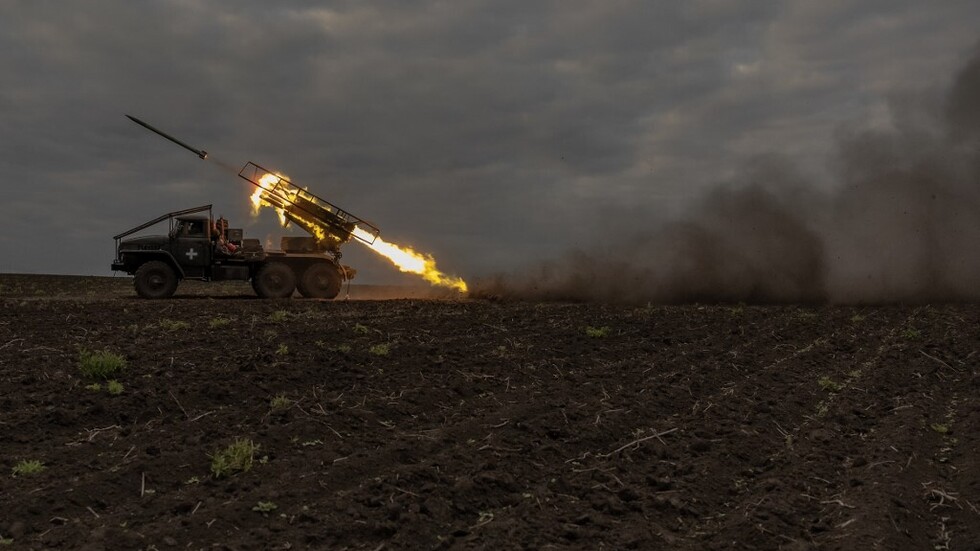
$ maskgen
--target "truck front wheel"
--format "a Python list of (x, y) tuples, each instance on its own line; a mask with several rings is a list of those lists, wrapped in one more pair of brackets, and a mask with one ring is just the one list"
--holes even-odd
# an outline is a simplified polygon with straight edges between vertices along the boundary
[(336, 297), (340, 291), (342, 283), (341, 275), (338, 269), (329, 263), (321, 262), (309, 266), (304, 272), (301, 277), (297, 287), (301, 295), (307, 298), (332, 299)]
[(137, 293), (140, 297), (150, 299), (160, 299), (172, 297), (178, 285), (178, 279), (176, 273), (170, 265), (161, 261), (150, 261), (141, 265), (136, 271), (134, 279), (134, 285)]
[(253, 287), (257, 294), (262, 298), (287, 298), (292, 295), (296, 287), (296, 276), (290, 267), (280, 262), (268, 262), (259, 268), (253, 279)]

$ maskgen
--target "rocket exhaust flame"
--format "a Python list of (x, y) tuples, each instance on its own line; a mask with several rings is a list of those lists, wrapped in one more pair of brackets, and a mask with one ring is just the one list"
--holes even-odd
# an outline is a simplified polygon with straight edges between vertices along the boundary
[[(365, 240), (360, 241), (377, 253), (389, 259), (401, 272), (414, 273), (420, 275), (431, 284), (455, 289), (463, 293), (469, 291), (466, 282), (461, 278), (454, 276), (449, 276), (437, 269), (435, 260), (431, 255), (418, 253), (410, 248), (403, 248), (391, 243), (386, 242), (379, 237), (370, 245)], [(356, 226), (353, 232), (355, 236), (364, 231)]]

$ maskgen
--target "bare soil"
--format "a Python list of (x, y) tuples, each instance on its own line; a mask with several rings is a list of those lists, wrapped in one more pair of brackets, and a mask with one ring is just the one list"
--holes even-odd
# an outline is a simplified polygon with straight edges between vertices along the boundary
[[(129, 279), (0, 275), (0, 540), (14, 548), (199, 549), (663, 548), (680, 549), (976, 549), (980, 538), (980, 307), (973, 305), (853, 307), (739, 306), (623, 306), (418, 299), (326, 301), (253, 299), (248, 286), (182, 285), (177, 298), (164, 301), (137, 300)], [(122, 394), (112, 395), (79, 372), (80, 350), (108, 350), (126, 357)], [(259, 447), (251, 470), (215, 479), (209, 457), (238, 438), (249, 438)], [(38, 474), (13, 476), (14, 465), (36, 459), (47, 467)], [(273, 411), (271, 400), (282, 393), (292, 402), (285, 410)]]

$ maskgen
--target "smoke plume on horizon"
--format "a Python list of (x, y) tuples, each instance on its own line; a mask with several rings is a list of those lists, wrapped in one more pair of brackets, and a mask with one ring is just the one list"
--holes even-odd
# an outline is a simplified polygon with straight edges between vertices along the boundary
[(746, 167), (737, 181), (713, 188), (683, 216), (654, 227), (629, 228), (611, 242), (603, 241), (587, 251), (575, 250), (515, 273), (501, 274), (477, 283), (473, 295), (516, 299), (667, 303), (690, 302), (829, 302), (857, 303), (980, 300), (980, 47), (953, 80), (940, 105), (892, 103), (890, 124), (886, 129), (842, 130), (837, 143), (838, 186), (828, 193), (796, 173), (788, 161), (762, 157)]

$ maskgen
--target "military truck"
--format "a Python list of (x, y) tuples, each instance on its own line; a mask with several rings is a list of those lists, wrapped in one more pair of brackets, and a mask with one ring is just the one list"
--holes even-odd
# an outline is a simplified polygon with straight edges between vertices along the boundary
[[(293, 222), (311, 236), (282, 236), (279, 250), (265, 250), (258, 239), (245, 239), (241, 229), (231, 229), (213, 219), (212, 204), (168, 213), (114, 236), (117, 254), (110, 268), (133, 275), (136, 292), (141, 297), (151, 299), (169, 298), (174, 294), (181, 280), (222, 281), (233, 280), (250, 281), (256, 294), (263, 298), (288, 298), (298, 290), (302, 297), (332, 299), (338, 295), (344, 282), (353, 279), (356, 270), (340, 263), (340, 246), (354, 238), (373, 244), (380, 232), (373, 225), (344, 211), (295, 184), (249, 161), (238, 175), (258, 187), (255, 199), (277, 210), (285, 226)], [(126, 237), (165, 221), (170, 225), (167, 235)]]

